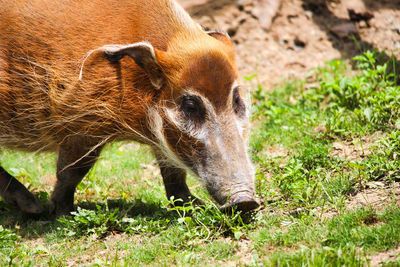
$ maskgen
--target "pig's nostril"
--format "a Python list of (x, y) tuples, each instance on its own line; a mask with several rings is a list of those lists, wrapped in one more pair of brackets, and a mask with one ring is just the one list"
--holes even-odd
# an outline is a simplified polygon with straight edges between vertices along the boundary
[(252, 198), (245, 196), (241, 196), (243, 197), (240, 197), (234, 201), (226, 204), (221, 207), (221, 211), (225, 212), (226, 213), (232, 213), (232, 210), (240, 211), (244, 212), (248, 212), (253, 210), (259, 207), (259, 203)]

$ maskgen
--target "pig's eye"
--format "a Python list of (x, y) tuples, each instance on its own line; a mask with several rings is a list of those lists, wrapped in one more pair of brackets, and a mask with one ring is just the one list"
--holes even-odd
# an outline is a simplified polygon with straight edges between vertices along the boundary
[(245, 115), (246, 107), (243, 101), (240, 96), (239, 91), (239, 87), (235, 87), (233, 91), (233, 108), (235, 113), (240, 116), (244, 116)]
[(206, 111), (200, 97), (196, 96), (183, 96), (182, 98), (181, 105), (181, 109), (186, 118), (198, 122), (203, 122), (205, 118)]

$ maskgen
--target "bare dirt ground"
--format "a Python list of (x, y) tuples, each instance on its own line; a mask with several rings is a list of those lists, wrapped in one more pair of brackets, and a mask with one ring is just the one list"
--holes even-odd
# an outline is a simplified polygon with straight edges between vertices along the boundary
[(400, 0), (282, 0), (278, 10), (268, 31), (261, 27), (259, 19), (268, 14), (261, 13), (257, 7), (259, 0), (178, 0), (194, 18), (198, 22), (206, 29), (221, 30), (229, 33), (236, 46), (238, 64), (241, 77), (257, 74), (259, 82), (267, 89), (287, 78), (294, 77), (303, 77), (306, 72), (315, 67), (323, 65), (326, 61), (334, 59), (348, 59), (366, 49), (379, 49), (400, 56)]
[(396, 259), (400, 254), (400, 246), (399, 248), (390, 250), (386, 252), (379, 253), (371, 257), (370, 266), (382, 266), (385, 262), (386, 261), (391, 261), (396, 260)]

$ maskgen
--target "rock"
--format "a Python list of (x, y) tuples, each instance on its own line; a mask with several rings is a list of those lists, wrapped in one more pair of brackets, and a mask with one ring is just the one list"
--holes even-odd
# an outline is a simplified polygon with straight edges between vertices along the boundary
[(357, 34), (357, 30), (354, 24), (349, 22), (350, 23), (344, 23), (333, 26), (330, 30), (331, 32), (337, 36), (337, 37), (342, 38), (352, 35), (356, 35)]

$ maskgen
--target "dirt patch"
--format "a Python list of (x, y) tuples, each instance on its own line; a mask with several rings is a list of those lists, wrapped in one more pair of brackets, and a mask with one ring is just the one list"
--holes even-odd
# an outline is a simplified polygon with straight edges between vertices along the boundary
[(375, 181), (367, 184), (366, 189), (349, 198), (348, 204), (346, 205), (348, 210), (351, 210), (362, 207), (372, 207), (379, 212), (387, 208), (387, 206), (394, 203), (399, 205), (400, 201), (400, 183), (396, 182), (390, 185), (385, 185), (383, 182)]
[(272, 158), (284, 158), (288, 156), (289, 151), (282, 146), (284, 145), (278, 144), (273, 146), (268, 147), (267, 151), (266, 152), (267, 155)]
[(369, 150), (365, 150), (364, 146), (361, 146), (357, 144), (355, 144), (351, 142), (334, 142), (332, 145), (333, 149), (332, 147), (331, 153), (332, 155), (337, 156), (343, 159), (354, 160), (358, 160), (358, 161), (365, 157), (366, 155), (370, 154)]
[(160, 177), (161, 175), (160, 170), (157, 164), (152, 163), (154, 164), (140, 164), (140, 165), (143, 170), (143, 177)]
[[(252, 263), (254, 255), (252, 254), (252, 250), (254, 245), (251, 241), (246, 239), (242, 239), (237, 242), (238, 249), (233, 257), (234, 258), (238, 258), (237, 260), (223, 261), (217, 261), (218, 266), (246, 266)], [(231, 242), (231, 240), (226, 238), (225, 242)]]
[(398, 248), (386, 251), (386, 252), (379, 253), (372, 256), (370, 260), (370, 266), (381, 266), (382, 264), (383, 263), (387, 261), (395, 261), (399, 259), (400, 257), (400, 247), (398, 247)]
[(259, 82), (268, 89), (277, 84), (280, 80), (292, 77), (304, 77), (305, 73), (314, 67), (321, 66), (324, 62), (334, 59), (348, 59), (361, 52), (361, 50), (374, 48), (400, 54), (400, 0), (384, 0), (380, 1), (368, 0), (352, 0), (348, 1), (340, 0), (290, 0), (282, 1), (268, 31), (264, 30), (255, 14), (262, 18), (262, 14), (256, 14), (257, 0), (238, 1), (228, 0), (178, 0), (205, 29), (218, 29), (229, 33), (236, 47), (239, 70), (241, 77), (256, 74)]
[(370, 136), (364, 136), (360, 139), (355, 139), (352, 141), (337, 141), (332, 143), (332, 149), (330, 150), (330, 154), (338, 157), (345, 160), (360, 161), (367, 156), (371, 154), (371, 148), (376, 144), (378, 140), (382, 140), (383, 136), (382, 132), (377, 132)]
[[(400, 183), (396, 182), (390, 185), (384, 183), (379, 181), (371, 181), (365, 185), (365, 188), (361, 191), (352, 196), (349, 197), (346, 204), (346, 210), (349, 211), (364, 207), (371, 208), (378, 212), (382, 212), (390, 205), (394, 204), (399, 206), (400, 200)], [(335, 217), (339, 214), (337, 210), (331, 208), (325, 209), (320, 207), (316, 209), (316, 213), (320, 218), (321, 221)]]
[(89, 246), (85, 249), (85, 253), (80, 254), (73, 258), (66, 260), (67, 266), (88, 265), (105, 265), (105, 263), (110, 261), (110, 258), (122, 259), (130, 254), (132, 252), (126, 248), (121, 249), (117, 248), (122, 244), (141, 244), (142, 240), (135, 235), (119, 234), (112, 234), (103, 239), (97, 239), (96, 235), (91, 236), (91, 241), (88, 240), (87, 242), (91, 242)]
[(42, 187), (41, 189), (47, 192), (51, 192), (53, 190), (57, 180), (56, 176), (53, 174), (45, 174), (45, 175), (41, 177), (40, 182), (41, 180)]

